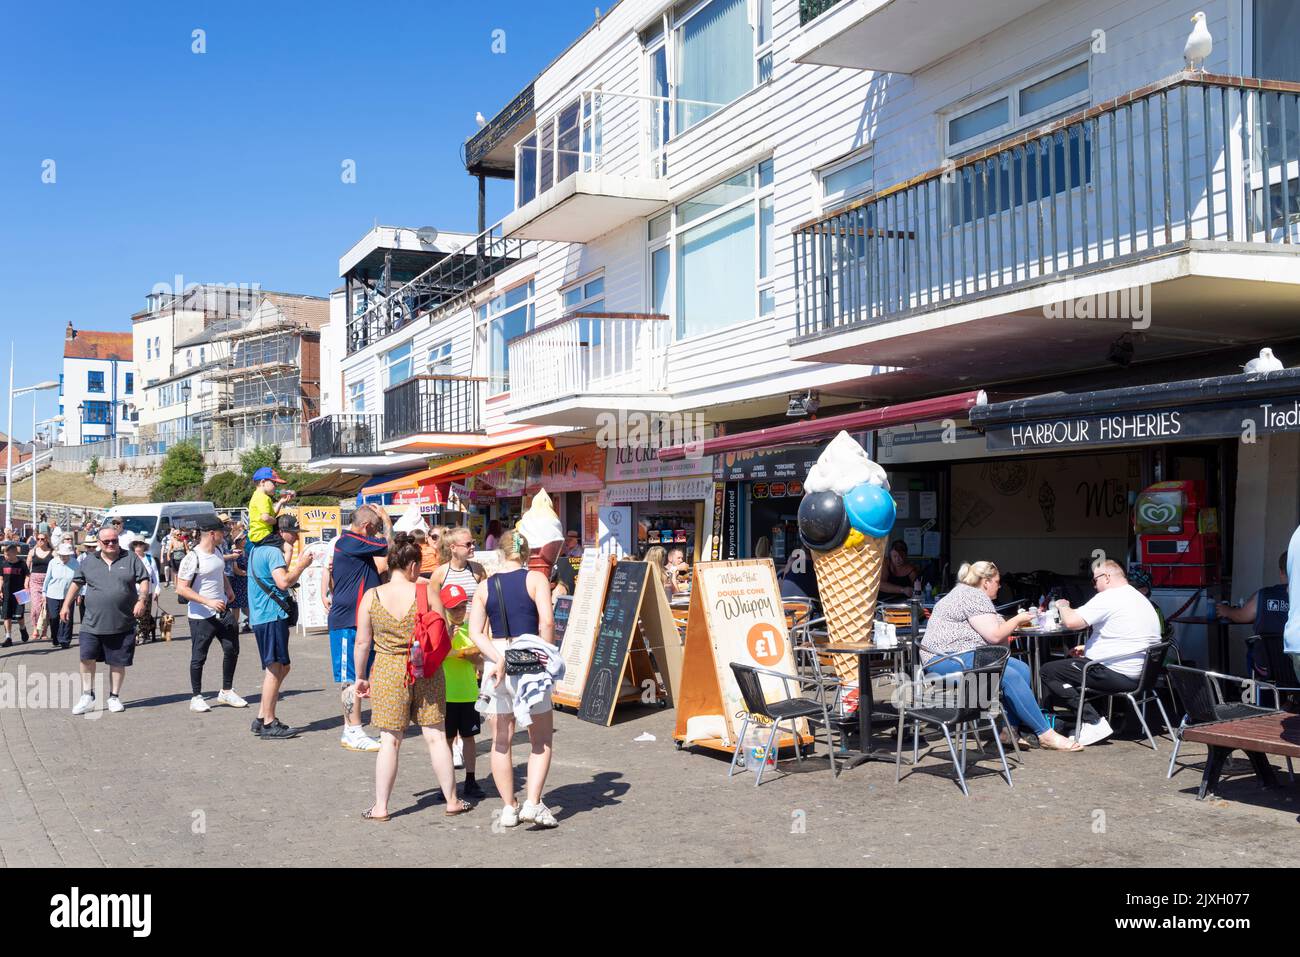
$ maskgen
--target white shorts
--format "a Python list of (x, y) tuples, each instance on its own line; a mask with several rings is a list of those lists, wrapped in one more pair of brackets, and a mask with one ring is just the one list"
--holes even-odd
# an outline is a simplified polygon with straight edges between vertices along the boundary
[[(482, 714), (488, 715), (511, 714), (514, 710), (513, 696), (509, 690), (507, 677), (503, 676), (495, 688), (488, 688), (486, 678), (482, 682), (479, 699), (483, 706), (475, 708)], [(530, 707), (529, 713), (535, 716), (553, 710), (549, 693), (545, 698)], [(507, 642), (493, 638), (493, 642), (499, 651), (504, 652)]]

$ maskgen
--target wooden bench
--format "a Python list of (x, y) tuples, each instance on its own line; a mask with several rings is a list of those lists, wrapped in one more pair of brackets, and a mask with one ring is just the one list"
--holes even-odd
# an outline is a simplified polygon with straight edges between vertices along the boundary
[(1300, 759), (1300, 716), (1278, 711), (1242, 718), (1187, 727), (1182, 734), (1183, 740), (1206, 744), (1210, 750), (1198, 795), (1198, 801), (1216, 789), (1222, 772), (1232, 751), (1240, 750), (1246, 753), (1262, 786), (1275, 787), (1277, 783), (1273, 767), (1264, 755), (1272, 754)]

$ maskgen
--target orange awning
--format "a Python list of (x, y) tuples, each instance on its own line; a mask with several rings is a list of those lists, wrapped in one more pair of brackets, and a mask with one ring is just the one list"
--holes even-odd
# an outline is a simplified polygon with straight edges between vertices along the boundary
[(372, 486), (365, 490), (367, 495), (383, 495), (416, 488), (446, 477), (470, 475), (507, 462), (528, 454), (545, 451), (554, 451), (550, 439), (535, 439), (501, 446), (448, 462), (434, 468), (410, 474), (384, 484)]

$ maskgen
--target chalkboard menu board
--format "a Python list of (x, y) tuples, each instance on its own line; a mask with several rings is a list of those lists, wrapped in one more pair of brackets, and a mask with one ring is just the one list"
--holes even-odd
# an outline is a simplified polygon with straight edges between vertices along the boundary
[(563, 642), (573, 604), (573, 596), (567, 595), (557, 599), (553, 608), (554, 628), (554, 644), (559, 648)]
[(643, 562), (621, 561), (614, 568), (610, 576), (578, 716), (583, 720), (606, 726), (610, 724), (621, 686), (622, 679), (639, 615), (646, 582), (647, 564)]

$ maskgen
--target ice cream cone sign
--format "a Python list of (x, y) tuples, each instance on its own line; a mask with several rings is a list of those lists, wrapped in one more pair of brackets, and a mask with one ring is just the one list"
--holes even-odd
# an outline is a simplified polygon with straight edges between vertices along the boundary
[(543, 488), (533, 498), (530, 506), (519, 521), (517, 528), (529, 545), (530, 553), (528, 564), (529, 569), (540, 571), (549, 576), (564, 541), (564, 529), (548, 494)]
[(847, 432), (841, 432), (831, 441), (808, 474), (798, 516), (799, 533), (802, 544), (812, 555), (822, 609), (832, 643), (870, 640), (874, 627), (874, 614), (884, 567), (889, 534), (895, 521), (896, 508), (885, 472)]

